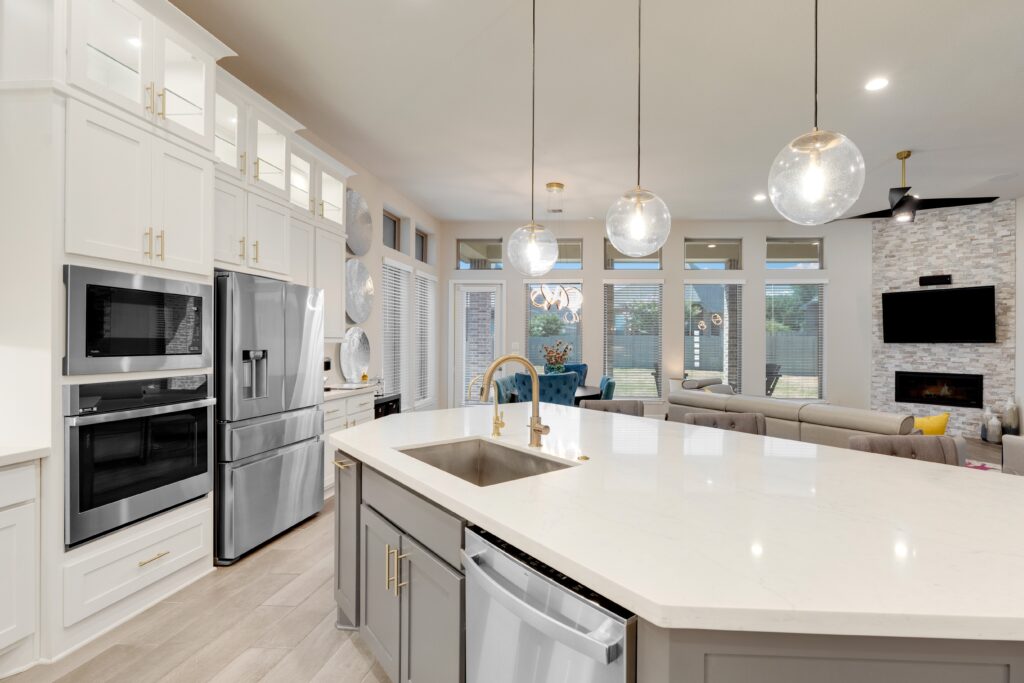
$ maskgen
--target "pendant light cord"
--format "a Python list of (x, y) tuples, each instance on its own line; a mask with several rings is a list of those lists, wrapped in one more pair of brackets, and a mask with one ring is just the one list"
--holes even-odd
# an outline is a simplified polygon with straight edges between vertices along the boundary
[(637, 32), (638, 38), (637, 84), (637, 187), (640, 187), (641, 145), (641, 91), (642, 31), (642, 0), (638, 0), (638, 28)]
[(819, 21), (818, 16), (819, 0), (814, 0), (814, 129), (818, 130), (818, 27)]
[(535, 117), (536, 81), (536, 0), (532, 1), (532, 26), (531, 49), (531, 185), (530, 189), (531, 203), (531, 224), (535, 224)]

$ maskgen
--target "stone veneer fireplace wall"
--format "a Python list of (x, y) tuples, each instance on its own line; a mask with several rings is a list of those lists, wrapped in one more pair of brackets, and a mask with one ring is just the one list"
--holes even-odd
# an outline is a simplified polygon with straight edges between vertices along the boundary
[[(1015, 390), (1016, 201), (1002, 200), (995, 203), (919, 213), (914, 224), (897, 224), (893, 219), (873, 221), (872, 324), (872, 408), (879, 410), (926, 415), (949, 411), (951, 417), (947, 433), (975, 433), (980, 425), (982, 409), (895, 402), (895, 373), (899, 371), (980, 374), (984, 376), (984, 405), (1004, 402)], [(997, 342), (993, 344), (882, 344), (881, 294), (886, 291), (917, 290), (920, 275), (952, 274), (954, 287), (976, 285), (996, 285)], [(950, 324), (956, 324), (955, 313), (950, 312)]]

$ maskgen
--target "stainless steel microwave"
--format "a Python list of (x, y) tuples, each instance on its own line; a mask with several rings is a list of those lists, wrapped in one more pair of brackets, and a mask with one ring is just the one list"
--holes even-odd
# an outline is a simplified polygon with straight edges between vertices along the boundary
[(66, 346), (63, 369), (65, 375), (181, 369), (211, 368), (213, 361), (213, 297), (211, 285), (69, 265), (64, 265), (64, 279), (66, 290)]

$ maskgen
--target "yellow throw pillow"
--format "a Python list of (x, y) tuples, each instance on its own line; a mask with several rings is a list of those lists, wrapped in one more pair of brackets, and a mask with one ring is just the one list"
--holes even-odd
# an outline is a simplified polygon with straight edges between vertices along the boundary
[(921, 429), (924, 435), (945, 435), (949, 417), (949, 412), (931, 416), (915, 417), (914, 424), (915, 429)]

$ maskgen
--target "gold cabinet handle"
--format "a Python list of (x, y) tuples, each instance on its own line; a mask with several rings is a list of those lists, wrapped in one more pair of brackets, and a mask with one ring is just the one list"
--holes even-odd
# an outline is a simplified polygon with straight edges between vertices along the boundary
[(394, 582), (395, 580), (394, 592), (395, 596), (399, 596), (401, 588), (408, 586), (408, 581), (401, 582), (401, 568), (400, 561), (410, 556), (408, 553), (399, 555), (397, 550), (395, 550), (395, 571)]
[(246, 251), (246, 239), (244, 236), (239, 240), (240, 248), (239, 257), (241, 261), (245, 261)]
[(343, 471), (349, 469), (352, 465), (352, 463), (345, 462), (337, 460), (333, 460), (334, 464), (336, 468)]
[(240, 154), (240, 165), (239, 169), (240, 173), (244, 176), (246, 172), (247, 167), (246, 162), (247, 157), (247, 153), (243, 151)]
[(259, 240), (255, 240), (253, 243), (254, 257), (254, 262), (259, 264)]
[(138, 567), (143, 567), (170, 554), (170, 551), (162, 551), (150, 558), (145, 560), (140, 560), (138, 563)]
[(153, 228), (149, 227), (144, 233), (145, 238), (147, 239), (148, 245), (147, 249), (144, 250), (144, 254), (148, 259), (152, 260), (153, 256)]
[(311, 213), (311, 215), (315, 216), (316, 214), (315, 202), (313, 198), (311, 197), (310, 196), (309, 203), (309, 209)]
[(319, 203), (320, 213), (320, 217), (324, 217), (325, 215), (324, 210), (325, 212), (325, 203), (322, 199)]
[(259, 166), (260, 158), (259, 160), (258, 156), (254, 162), (254, 180), (259, 180)]
[(155, 88), (154, 83), (150, 82), (145, 88), (146, 95), (145, 111), (152, 113), (155, 111)]
[(163, 88), (157, 95), (160, 99), (160, 108), (158, 112), (157, 111), (157, 116), (163, 119), (166, 119), (166, 88)]
[(162, 261), (166, 260), (165, 259), (165, 245), (166, 243), (165, 230), (161, 229), (157, 237), (160, 242), (160, 249), (158, 254), (158, 258)]

